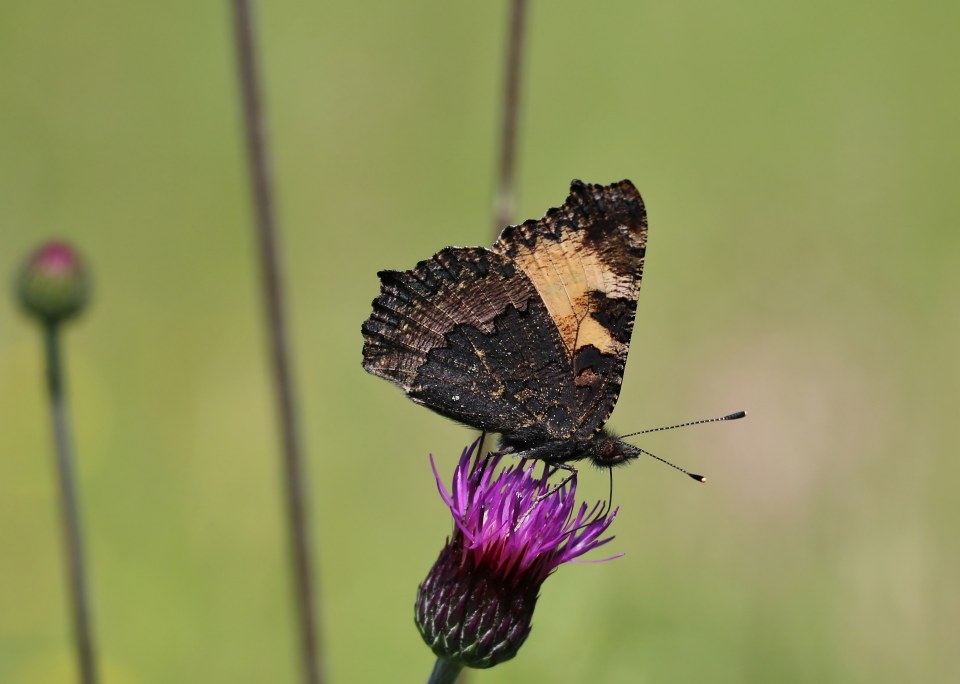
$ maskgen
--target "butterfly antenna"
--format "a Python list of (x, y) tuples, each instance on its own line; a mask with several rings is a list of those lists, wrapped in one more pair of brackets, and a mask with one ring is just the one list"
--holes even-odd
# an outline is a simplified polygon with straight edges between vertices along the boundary
[(648, 429), (620, 436), (624, 438), (661, 431), (665, 431), (690, 426), (708, 423), (736, 420), (743, 418), (747, 415), (746, 412), (741, 410), (724, 416), (692, 421), (679, 424)]
[(689, 477), (697, 481), (702, 483), (706, 482), (706, 477), (689, 471), (648, 451), (640, 448), (636, 448), (641, 452), (683, 473)]

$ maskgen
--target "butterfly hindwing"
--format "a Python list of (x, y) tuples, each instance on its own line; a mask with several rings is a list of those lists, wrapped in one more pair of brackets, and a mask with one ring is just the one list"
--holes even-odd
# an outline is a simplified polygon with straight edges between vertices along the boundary
[(373, 313), (364, 324), (363, 366), (367, 371), (398, 384), (413, 400), (466, 425), (492, 432), (514, 435), (522, 441), (538, 442), (569, 437), (576, 423), (576, 401), (570, 362), (553, 319), (529, 277), (507, 257), (482, 248), (447, 248), (408, 271), (381, 271), (381, 293), (373, 303)]
[(647, 242), (647, 221), (643, 201), (633, 184), (626, 180), (608, 186), (590, 185), (574, 180), (568, 199), (562, 206), (548, 211), (544, 218), (504, 228), (492, 250), (506, 257), (525, 273), (533, 284), (557, 329), (569, 364), (568, 381), (575, 385), (576, 437), (585, 438), (599, 431), (609, 417), (618, 398), (631, 337)]

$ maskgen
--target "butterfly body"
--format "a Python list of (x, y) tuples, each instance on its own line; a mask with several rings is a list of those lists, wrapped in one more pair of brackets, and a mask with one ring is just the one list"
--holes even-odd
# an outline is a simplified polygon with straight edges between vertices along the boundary
[(400, 386), (412, 400), (465, 425), (501, 435), (501, 447), (554, 464), (587, 459), (606, 467), (634, 458), (639, 452), (603, 430), (618, 397), (629, 347), (646, 246), (647, 224), (642, 198), (628, 180), (601, 187), (574, 181), (567, 201), (538, 220), (505, 228), (493, 247), (448, 247), (407, 271), (380, 271), (381, 291), (362, 330), (364, 336), (363, 365), (367, 371)]
[(582, 439), (569, 439), (530, 444), (524, 444), (501, 436), (500, 443), (501, 452), (514, 453), (524, 458), (541, 460), (549, 464), (557, 464), (588, 460), (600, 467), (611, 467), (622, 465), (639, 456), (640, 450), (612, 435), (605, 430), (601, 430), (597, 435)]

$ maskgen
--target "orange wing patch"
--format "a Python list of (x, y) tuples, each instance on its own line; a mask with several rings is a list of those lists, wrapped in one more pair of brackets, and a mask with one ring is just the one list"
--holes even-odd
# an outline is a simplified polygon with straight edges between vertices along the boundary
[(509, 256), (526, 273), (538, 291), (558, 329), (568, 354), (572, 359), (577, 349), (592, 344), (602, 355), (626, 356), (630, 338), (603, 325), (603, 299), (635, 301), (638, 295), (646, 243), (646, 217), (639, 194), (629, 181), (606, 187), (574, 183), (569, 197), (563, 206), (552, 210), (542, 219), (506, 228), (491, 250)]
[(617, 276), (600, 265), (598, 253), (585, 249), (583, 234), (569, 234), (559, 241), (537, 241), (531, 248), (519, 243), (512, 258), (531, 280), (545, 304), (557, 327), (569, 357), (579, 345), (592, 344), (603, 353), (616, 354), (622, 351), (622, 346), (591, 315), (589, 292), (616, 293), (620, 296), (631, 296), (634, 283), (630, 277)]

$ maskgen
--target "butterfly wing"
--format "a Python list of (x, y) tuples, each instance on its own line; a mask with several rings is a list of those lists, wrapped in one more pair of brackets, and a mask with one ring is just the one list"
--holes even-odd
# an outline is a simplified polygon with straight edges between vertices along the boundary
[(373, 301), (373, 312), (361, 328), (364, 336), (363, 365), (368, 372), (396, 383), (415, 401), (441, 414), (475, 428), (510, 435), (518, 442), (536, 443), (568, 436), (576, 422), (574, 388), (571, 382), (569, 360), (558, 330), (530, 278), (507, 257), (483, 248), (447, 248), (408, 271), (381, 271), (381, 294)]
[(505, 228), (492, 248), (493, 252), (503, 255), (524, 272), (536, 289), (558, 331), (569, 366), (564, 383), (574, 385), (576, 411), (574, 437), (586, 438), (600, 430), (610, 415), (618, 398), (629, 347), (642, 274), (647, 238), (647, 220), (642, 198), (631, 182), (625, 180), (608, 186), (590, 185), (573, 180), (569, 197), (561, 207), (549, 210), (544, 218)]

